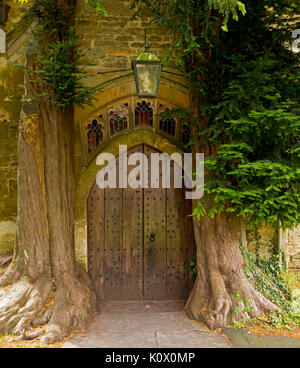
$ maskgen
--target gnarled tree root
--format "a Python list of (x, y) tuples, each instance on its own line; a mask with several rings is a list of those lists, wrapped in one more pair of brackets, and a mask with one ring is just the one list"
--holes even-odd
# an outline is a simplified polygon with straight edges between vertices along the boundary
[[(230, 217), (227, 213), (223, 213), (215, 216), (214, 220), (206, 216), (200, 221), (193, 217), (194, 224), (195, 236), (197, 247), (197, 278), (192, 291), (186, 304), (185, 309), (187, 313), (191, 318), (205, 322), (210, 329), (223, 328), (233, 324), (233, 321), (243, 321), (248, 318), (264, 314), (279, 308), (255, 289), (256, 280), (254, 275), (249, 275), (250, 279), (246, 278), (243, 268), (245, 262), (242, 256), (240, 248), (240, 244), (246, 247), (246, 240), (245, 225), (241, 220)], [(270, 283), (270, 284), (271, 289), (276, 287)]]
[[(89, 285), (85, 283), (85, 279), (80, 277), (74, 278), (68, 275), (63, 279), (59, 285), (56, 285), (52, 278), (41, 279), (33, 284), (23, 277), (15, 281), (10, 285), (8, 283), (8, 276), (4, 277), (6, 286), (0, 289), (0, 334), (13, 335), (20, 339), (24, 340), (39, 339), (42, 344), (49, 344), (58, 341), (69, 335), (72, 330), (84, 329), (86, 326), (92, 313), (94, 313), (96, 304), (95, 295), (91, 290)], [(15, 275), (13, 274), (10, 269), (10, 275)]]
[(13, 255), (4, 255), (6, 256), (1, 256), (0, 259), (0, 268), (4, 268), (8, 266), (11, 262), (13, 257)]
[(212, 330), (219, 328), (225, 328), (233, 324), (234, 321), (245, 321), (256, 316), (265, 314), (273, 310), (277, 310), (278, 307), (253, 288), (244, 275), (240, 275), (239, 280), (235, 280), (235, 283), (220, 286), (218, 291), (209, 293), (207, 288), (203, 288), (203, 282), (198, 278), (195, 283), (194, 287), (188, 300), (185, 307), (186, 312), (190, 318), (204, 322)]

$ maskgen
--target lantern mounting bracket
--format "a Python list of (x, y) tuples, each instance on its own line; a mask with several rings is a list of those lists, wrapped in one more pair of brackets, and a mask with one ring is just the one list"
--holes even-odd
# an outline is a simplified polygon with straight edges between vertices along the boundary
[(116, 70), (102, 71), (97, 72), (97, 74), (107, 74), (112, 73), (123, 72), (132, 71), (132, 69), (114, 69)]
[[(122, 72), (132, 71), (132, 69), (114, 69), (116, 70), (102, 71), (97, 72), (97, 74), (101, 75), (104, 74), (108, 74)], [(184, 74), (177, 73), (165, 70), (162, 70), (162, 73), (164, 73), (180, 76), (182, 76), (183, 78)]]
[[(152, 98), (156, 98), (158, 94), (159, 85), (161, 76), (163, 65), (158, 56), (151, 52), (150, 49), (149, 39), (147, 37), (147, 31), (145, 28), (145, 40), (144, 51), (141, 52), (136, 59), (132, 61), (132, 69), (133, 69), (136, 86), (138, 96), (141, 97)], [(104, 71), (99, 71), (98, 74), (105, 74), (123, 72), (127, 72), (131, 69), (114, 69), (116, 70)], [(181, 76), (183, 75), (169, 71), (165, 71), (165, 73)]]

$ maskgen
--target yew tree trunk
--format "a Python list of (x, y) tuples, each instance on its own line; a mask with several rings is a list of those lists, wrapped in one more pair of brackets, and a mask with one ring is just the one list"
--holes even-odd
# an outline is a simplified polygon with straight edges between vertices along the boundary
[[(192, 318), (205, 322), (210, 329), (223, 328), (232, 324), (234, 320), (242, 320), (246, 318), (265, 313), (278, 308), (255, 289), (255, 276), (251, 275), (251, 284), (246, 277), (243, 270), (244, 261), (240, 249), (241, 241), (246, 248), (246, 240), (245, 223), (224, 211), (212, 219), (208, 216), (202, 217), (200, 221), (193, 217), (194, 229), (197, 251), (197, 274), (194, 286), (185, 307), (187, 314)], [(200, 101), (197, 91), (202, 89), (204, 84), (211, 85), (210, 74), (199, 74), (193, 81), (193, 90), (191, 94), (191, 106), (195, 106), (192, 112), (198, 123), (191, 126), (191, 135), (196, 138), (199, 132), (205, 127), (209, 119), (200, 109), (204, 101), (202, 95)], [(212, 58), (213, 49), (207, 44), (203, 49), (201, 54), (188, 59), (186, 64), (187, 70), (193, 69), (197, 70), (200, 64), (208, 66), (214, 62)], [(208, 142), (196, 139), (192, 145), (192, 152), (195, 154), (199, 152), (204, 153), (206, 158), (215, 153), (217, 148), (209, 142), (209, 137), (206, 137)], [(223, 15), (216, 13), (213, 38), (215, 46), (221, 47), (220, 35), (223, 22)], [(244, 300), (249, 299), (249, 304), (253, 309), (252, 313), (243, 312), (245, 305), (239, 305), (240, 310), (236, 315), (235, 311), (237, 304), (237, 294)], [(193, 30), (193, 34), (198, 36), (201, 29), (201, 22), (196, 12), (191, 18), (190, 23)], [(216, 93), (215, 89), (207, 89), (206, 100), (208, 107), (210, 102), (210, 93)], [(205, 202), (210, 203), (214, 198), (204, 198)], [(197, 208), (198, 202), (193, 200), (193, 209)]]
[[(74, 115), (73, 108), (58, 109), (53, 98), (40, 96), (45, 87), (32, 82), (34, 75), (27, 72), (25, 80), (26, 100), (20, 122), (19, 145), (18, 203), (17, 236), (13, 260), (9, 267), (0, 273), (0, 333), (10, 334), (14, 333), (25, 339), (41, 337), (42, 342), (49, 343), (67, 336), (71, 330), (84, 329), (91, 315), (95, 311), (96, 299), (88, 274), (75, 262), (74, 233), (74, 200), (75, 190), (73, 145), (74, 127)], [(28, 67), (31, 71), (36, 68), (35, 53), (28, 52)]]
[[(256, 281), (254, 275), (251, 284), (246, 277), (243, 270), (244, 261), (240, 249), (240, 244), (245, 241), (245, 226), (241, 221), (232, 217), (225, 213), (222, 213), (214, 218), (204, 217), (199, 221), (194, 217), (194, 225), (197, 248), (197, 277), (192, 291), (186, 305), (186, 311), (191, 318), (205, 322), (210, 329), (223, 328), (233, 324), (234, 320), (243, 320), (248, 317), (251, 317), (263, 314), (277, 308), (277, 307), (256, 290), (254, 287)], [(243, 302), (248, 299), (248, 305), (254, 309), (251, 313), (242, 311), (247, 308), (245, 304), (240, 305), (238, 314), (236, 308), (239, 304), (236, 297), (238, 293)]]

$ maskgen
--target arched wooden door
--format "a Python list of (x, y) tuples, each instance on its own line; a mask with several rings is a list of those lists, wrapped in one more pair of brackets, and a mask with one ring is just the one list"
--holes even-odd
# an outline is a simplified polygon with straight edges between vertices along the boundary
[[(95, 182), (88, 199), (88, 269), (95, 286), (98, 300), (164, 300), (185, 299), (191, 290), (193, 281), (189, 267), (195, 253), (192, 219), (188, 216), (191, 212), (191, 200), (185, 200), (185, 189), (133, 189), (129, 187), (125, 189), (100, 189)], [(151, 162), (150, 154), (158, 151), (146, 145), (141, 145), (128, 151), (128, 155), (135, 152), (144, 152)], [(171, 163), (171, 174), (173, 167)]]

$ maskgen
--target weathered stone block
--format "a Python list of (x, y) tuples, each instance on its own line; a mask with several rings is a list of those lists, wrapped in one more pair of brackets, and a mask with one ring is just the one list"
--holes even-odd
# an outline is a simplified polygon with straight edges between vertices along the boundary
[(6, 221), (8, 222), (0, 222), (0, 256), (12, 253), (13, 251), (16, 233), (16, 224), (13, 222)]
[(0, 140), (2, 140), (8, 136), (9, 126), (8, 122), (6, 121), (0, 121)]
[(132, 41), (134, 38), (133, 37), (129, 35), (130, 36), (118, 36), (116, 37), (116, 41)]

